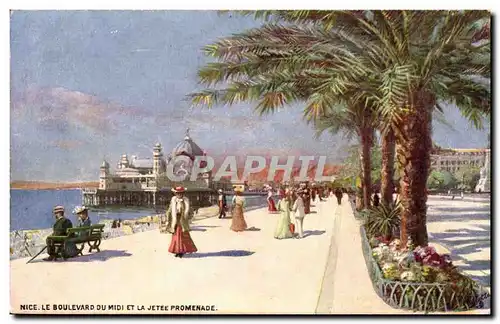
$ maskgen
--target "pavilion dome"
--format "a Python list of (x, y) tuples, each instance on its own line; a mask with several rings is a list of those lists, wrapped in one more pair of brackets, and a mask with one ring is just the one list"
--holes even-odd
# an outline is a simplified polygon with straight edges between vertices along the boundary
[(185, 155), (189, 157), (194, 160), (195, 156), (202, 156), (204, 155), (204, 151), (190, 138), (189, 133), (189, 129), (186, 133), (186, 135), (183, 140), (176, 145), (172, 151), (171, 156), (172, 158), (181, 155)]

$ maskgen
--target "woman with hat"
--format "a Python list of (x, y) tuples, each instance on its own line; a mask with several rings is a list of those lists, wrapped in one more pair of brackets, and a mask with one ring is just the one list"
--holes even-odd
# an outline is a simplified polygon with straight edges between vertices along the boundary
[(284, 239), (293, 237), (290, 227), (291, 221), (291, 216), (290, 214), (292, 205), (291, 202), (291, 193), (288, 188), (285, 192), (284, 198), (278, 202), (278, 209), (280, 213), (277, 227), (275, 231), (274, 238), (279, 239)]
[(248, 228), (246, 222), (244, 218), (244, 214), (243, 210), (245, 206), (245, 198), (241, 195), (241, 191), (239, 188), (235, 188), (235, 194), (232, 200), (232, 223), (230, 228), (232, 231), (239, 232), (244, 231)]
[(268, 206), (268, 212), (271, 213), (276, 213), (277, 211), (276, 206), (272, 197), (273, 195), (272, 187), (271, 189), (269, 186), (268, 191), (268, 196), (267, 200)]
[(169, 207), (166, 213), (167, 223), (167, 232), (173, 234), (171, 242), (168, 251), (178, 257), (182, 258), (184, 254), (197, 252), (197, 249), (190, 235), (190, 229), (189, 222), (191, 213), (190, 212), (190, 207), (189, 200), (184, 196), (185, 188), (181, 187), (177, 187), (172, 189), (175, 195), (171, 200)]

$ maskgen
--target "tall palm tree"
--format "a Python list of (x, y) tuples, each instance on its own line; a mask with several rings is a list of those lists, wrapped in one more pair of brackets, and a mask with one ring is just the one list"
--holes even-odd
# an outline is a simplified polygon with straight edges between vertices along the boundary
[[(481, 115), (489, 111), (489, 90), (474, 79), (474, 76), (489, 76), (489, 45), (476, 46), (470, 43), (474, 35), (469, 26), (484, 16), (483, 12), (447, 12), (434, 14), (422, 19), (416, 14), (395, 13), (391, 14), (375, 13), (377, 30), (379, 41), (384, 40), (386, 47), (378, 51), (379, 55), (387, 55), (396, 67), (388, 70), (380, 70), (378, 66), (369, 64), (375, 73), (383, 73), (383, 87), (386, 91), (386, 95), (380, 98), (383, 103), (381, 113), (395, 131), (399, 159), (403, 169), (401, 181), (401, 199), (404, 205), (401, 228), (401, 238), (404, 244), (409, 237), (418, 245), (426, 245), (428, 241), (426, 226), (426, 183), (430, 167), (430, 152), (432, 147), (431, 132), (432, 112), (441, 100), (452, 101), (476, 126), (481, 127), (482, 122)], [(413, 35), (409, 30), (419, 22), (419, 31)], [(405, 23), (409, 26), (405, 32)]]
[(206, 90), (193, 95), (193, 102), (211, 105), (218, 102), (231, 104), (237, 101), (259, 101), (257, 111), (264, 113), (294, 101), (306, 102), (305, 116), (310, 119), (326, 117), (333, 104), (350, 95), (367, 102), (367, 106), (376, 107), (383, 125), (383, 134), (389, 134), (388, 129), (392, 129), (396, 138), (398, 163), (402, 166), (401, 186), (403, 207), (401, 237), (404, 244), (409, 236), (418, 245), (427, 245), (426, 216), (426, 181), (430, 165), (431, 131), (432, 111), (442, 101), (454, 102), (476, 127), (481, 127), (482, 115), (489, 112), (489, 90), (478, 78), (489, 78), (489, 39), (477, 45), (478, 28), (491, 17), (488, 12), (468, 11), (280, 11), (256, 15), (274, 16), (285, 21), (287, 25), (271, 24), (223, 39), (205, 49), (207, 54), (217, 58), (220, 62), (209, 64), (199, 72), (200, 80), (207, 85), (227, 84), (227, 88)]

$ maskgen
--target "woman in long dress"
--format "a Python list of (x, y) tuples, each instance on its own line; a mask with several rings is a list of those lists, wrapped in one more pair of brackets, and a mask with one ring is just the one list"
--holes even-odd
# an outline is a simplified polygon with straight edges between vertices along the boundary
[(272, 199), (273, 193), (271, 188), (268, 192), (268, 196), (267, 200), (268, 204), (268, 212), (272, 213), (276, 213), (277, 211), (273, 198)]
[(275, 231), (274, 238), (279, 239), (293, 238), (293, 235), (290, 229), (291, 219), (291, 200), (290, 193), (288, 190), (285, 194), (285, 197), (278, 202), (278, 209), (280, 213), (277, 227)]
[(166, 214), (167, 222), (167, 232), (172, 233), (172, 239), (168, 251), (177, 257), (182, 258), (184, 254), (197, 252), (197, 249), (190, 235), (190, 229), (189, 222), (191, 217), (189, 200), (184, 195), (185, 189), (182, 187), (177, 187), (171, 190), (176, 194), (172, 199)]
[(245, 199), (241, 195), (241, 191), (235, 191), (235, 195), (232, 200), (232, 223), (230, 228), (232, 231), (239, 232), (247, 230), (247, 225), (244, 216)]
[(306, 188), (303, 191), (303, 196), (302, 196), (304, 203), (304, 209), (306, 214), (309, 214), (310, 212), (311, 200), (310, 189)]

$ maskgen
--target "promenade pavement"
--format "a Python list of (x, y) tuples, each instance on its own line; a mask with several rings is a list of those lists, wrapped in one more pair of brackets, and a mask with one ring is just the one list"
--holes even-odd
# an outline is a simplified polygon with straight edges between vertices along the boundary
[(360, 230), (361, 222), (354, 218), (353, 211), (347, 200), (347, 196), (344, 196), (344, 201), (339, 207), (339, 217), (335, 227), (336, 229), (333, 244), (336, 248), (337, 257), (333, 259), (336, 263), (335, 269), (328, 285), (334, 288), (332, 293), (333, 297), (327, 311), (323, 309), (323, 313), (342, 314), (411, 314), (411, 312), (392, 308), (387, 304), (376, 294), (369, 276), (368, 271), (362, 250)]
[[(239, 234), (228, 230), (232, 219), (204, 218), (194, 222), (191, 234), (199, 252), (179, 259), (167, 252), (171, 236), (155, 230), (103, 241), (102, 251), (61, 262), (36, 261), (26, 265), (27, 258), (11, 261), (11, 312), (45, 313), (40, 308), (41, 304), (80, 305), (124, 305), (124, 309), (119, 311), (106, 310), (105, 313), (128, 314), (206, 313), (221, 314), (402, 314), (411, 315), (416, 313), (392, 308), (380, 299), (373, 289), (362, 251), (359, 225), (345, 196), (340, 207), (333, 198), (313, 204), (312, 213), (306, 216), (304, 223), (306, 237), (302, 239), (275, 240), (273, 235), (278, 218), (278, 214), (268, 214), (267, 209), (257, 209), (244, 214), (250, 229)], [(430, 199), (428, 225), (431, 244), (447, 245), (453, 256), (459, 258), (455, 263), (464, 262), (468, 273), (489, 283), (489, 236), (484, 232), (489, 230), (489, 216), (476, 212), (478, 206), (463, 205), (456, 201), (445, 202)], [(203, 312), (171, 310), (171, 305), (214, 305), (215, 311)], [(38, 310), (20, 311), (20, 304), (37, 304)], [(488, 261), (488, 270), (481, 268), (481, 277), (467, 267), (486, 265)], [(166, 305), (170, 310), (147, 310), (150, 305)], [(54, 313), (102, 313), (95, 311), (58, 311)], [(491, 310), (477, 310), (458, 314), (484, 314)], [(127, 310), (125, 305), (134, 305), (134, 310)], [(137, 310), (142, 304), (146, 309)], [(477, 236), (460, 238), (472, 234)]]
[[(79, 257), (63, 262), (52, 262), (36, 261), (26, 265), (27, 258), (11, 261), (11, 312), (20, 313), (20, 304), (35, 304), (38, 309), (29, 313), (45, 313), (40, 309), (42, 304), (81, 305), (125, 305), (124, 310), (114, 312), (118, 314), (134, 313), (145, 314), (179, 313), (181, 311), (137, 311), (138, 306), (163, 305), (214, 305), (216, 311), (210, 313), (311, 314), (316, 312), (332, 236), (337, 204), (331, 200), (317, 203), (304, 221), (305, 239), (275, 240), (273, 236), (278, 218), (278, 214), (269, 214), (265, 208), (245, 213), (250, 230), (236, 233), (229, 230), (231, 219), (208, 218), (195, 222), (191, 233), (199, 252), (180, 259), (167, 252), (171, 235), (150, 231), (103, 241), (100, 252)], [(78, 311), (57, 311), (58, 314), (78, 313)], [(127, 311), (126, 305), (134, 305), (135, 309)], [(94, 309), (93, 313), (103, 313)]]
[(447, 249), (451, 255), (454, 262), (464, 273), (466, 273), (486, 287), (490, 288), (491, 266), (491, 221), (490, 204), (489, 200), (481, 200), (471, 201), (467, 200), (439, 198), (431, 196), (428, 201), (428, 212), (427, 227), (431, 244), (438, 243)]

